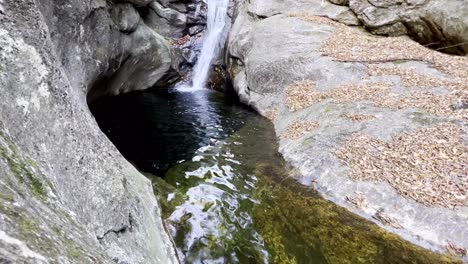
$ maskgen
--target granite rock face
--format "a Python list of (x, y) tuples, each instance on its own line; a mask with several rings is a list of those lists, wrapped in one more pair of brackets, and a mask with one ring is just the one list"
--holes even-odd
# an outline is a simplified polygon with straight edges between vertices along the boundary
[(341, 1), (337, 4), (348, 4), (352, 11), (356, 14), (359, 19), (372, 33), (391, 36), (407, 35), (422, 44), (427, 46), (447, 53), (464, 55), (468, 53), (468, 12), (468, 3), (464, 0), (351, 0), (347, 3)]
[(124, 159), (98, 127), (87, 106), (87, 101), (98, 96), (148, 88), (165, 75), (171, 64), (171, 51), (166, 41), (142, 22), (137, 11), (146, 8), (150, 1), (129, 1), (125, 3), (96, 0), (76, 1), (27, 0), (23, 1), (0, 1), (0, 135), (0, 262), (27, 263), (177, 263), (174, 249), (161, 221), (159, 207), (150, 182)]
[(281, 0), (275, 0), (271, 1), (265, 0), (258, 0), (248, 3), (247, 8), (248, 12), (258, 17), (269, 17), (277, 14), (290, 15), (306, 13), (312, 15), (319, 15), (350, 25), (359, 25), (359, 21), (354, 14), (349, 8), (332, 4), (327, 1), (290, 0), (283, 1)]
[[(405, 36), (395, 37), (382, 37), (372, 35), (362, 28), (348, 26), (350, 19), (340, 20), (337, 16), (318, 13), (317, 8), (343, 10), (343, 6), (328, 7), (319, 0), (310, 1), (299, 8), (293, 3), (276, 8), (276, 2), (269, 4), (261, 0), (244, 1), (239, 8), (229, 38), (227, 58), (234, 88), (242, 101), (273, 121), (279, 140), (281, 153), (297, 170), (296, 179), (319, 190), (325, 197), (375, 222), (417, 244), (433, 249), (444, 251), (449, 244), (464, 248), (468, 248), (467, 209), (467, 196), (456, 194), (446, 196), (459, 206), (454, 207), (430, 203), (411, 193), (403, 191), (390, 178), (362, 180), (356, 178), (353, 169), (338, 154), (354, 135), (365, 135), (384, 145), (389, 146), (400, 140), (402, 135), (412, 135), (421, 129), (456, 125), (465, 138), (467, 131), (467, 107), (458, 107), (466, 102), (468, 58), (448, 55), (426, 48)], [(439, 191), (438, 187), (415, 180), (413, 191), (427, 187), (422, 196)], [(466, 173), (450, 179), (451, 183), (460, 184), (467, 182)], [(466, 142), (461, 138), (458, 142), (466, 149)], [(386, 215), (392, 221), (382, 221), (382, 214)], [(417, 152), (420, 146), (407, 146)], [(428, 146), (441, 143), (427, 141)], [(440, 9), (441, 17), (446, 10)]]

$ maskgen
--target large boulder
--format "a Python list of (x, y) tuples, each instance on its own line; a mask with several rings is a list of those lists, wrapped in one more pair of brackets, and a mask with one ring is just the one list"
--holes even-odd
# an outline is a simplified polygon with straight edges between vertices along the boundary
[(323, 1), (295, 0), (258, 0), (250, 2), (247, 6), (249, 12), (258, 17), (269, 17), (278, 14), (290, 15), (299, 14), (320, 15), (350, 25), (358, 25), (359, 21), (349, 8), (332, 4), (327, 1)]
[[(228, 50), (229, 70), (233, 78), (234, 88), (243, 102), (251, 106), (274, 123), (280, 146), (280, 151), (288, 162), (298, 170), (292, 175), (302, 183), (315, 188), (327, 198), (391, 230), (416, 243), (431, 248), (448, 249), (468, 247), (466, 222), (468, 201), (466, 194), (468, 179), (462, 168), (467, 161), (455, 149), (466, 150), (467, 104), (468, 57), (458, 57), (440, 53), (422, 46), (405, 36), (397, 37), (374, 36), (359, 27), (350, 27), (304, 9), (299, 14), (295, 5), (283, 6), (279, 15), (276, 11), (260, 12), (266, 5), (263, 0), (251, 0), (241, 6), (229, 37)], [(321, 5), (321, 0), (309, 0), (312, 10)], [(256, 6), (256, 12), (252, 12), (252, 6)]]
[(408, 35), (422, 44), (432, 48), (437, 49), (443, 52), (463, 55), (468, 53), (468, 5), (466, 1), (460, 0), (413, 0), (409, 1), (397, 0), (349, 0), (349, 6), (353, 12), (355, 12), (359, 19), (372, 33), (391, 36), (404, 35)]
[[(170, 64), (168, 47), (164, 40), (141, 22), (133, 7), (102, 0), (89, 0), (79, 1), (25, 0), (0, 2), (0, 140), (0, 262), (11, 263), (176, 263), (177, 259), (170, 239), (166, 233), (161, 220), (159, 207), (150, 182), (127, 161), (100, 130), (87, 105), (89, 90), (98, 91), (95, 95), (147, 88), (157, 81)], [(134, 1), (141, 9), (145, 4), (141, 1)]]
[(123, 38), (122, 48), (129, 52), (121, 55), (125, 58), (120, 64), (119, 68), (109, 76), (101, 80), (98, 86), (95, 87), (97, 95), (101, 91), (108, 94), (115, 95), (126, 92), (146, 89), (152, 86), (166, 75), (169, 74), (172, 64), (172, 52), (168, 42), (161, 36), (155, 32), (142, 22), (133, 33)]
[(128, 2), (136, 6), (137, 7), (144, 7), (151, 3), (154, 0), (118, 0), (121, 2)]
[(111, 13), (112, 18), (114, 22), (118, 27), (121, 32), (127, 33), (131, 33), (135, 31), (140, 23), (141, 18), (137, 10), (132, 4), (128, 3), (121, 4), (117, 4), (112, 8)]
[(150, 27), (164, 36), (176, 39), (184, 36), (186, 30), (187, 24), (187, 15), (174, 8), (178, 6), (164, 6), (157, 1), (153, 1), (150, 5), (149, 11), (145, 17), (145, 23), (149, 25)]

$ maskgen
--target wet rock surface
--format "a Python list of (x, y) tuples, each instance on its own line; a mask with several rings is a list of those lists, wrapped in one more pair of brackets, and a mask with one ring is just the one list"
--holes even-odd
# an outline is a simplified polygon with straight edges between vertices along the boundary
[[(234, 88), (242, 100), (273, 121), (280, 143), (280, 151), (289, 163), (298, 168), (301, 173), (295, 176), (301, 183), (315, 187), (327, 198), (368, 218), (420, 245), (445, 251), (454, 245), (459, 248), (467, 248), (466, 210), (468, 203), (466, 192), (466, 167), (460, 167), (455, 159), (448, 159), (446, 165), (454, 169), (452, 174), (445, 170), (436, 172), (434, 165), (444, 156), (443, 142), (458, 142), (454, 155), (466, 160), (463, 151), (466, 147), (466, 109), (454, 107), (467, 99), (466, 74), (467, 58), (447, 55), (426, 48), (404, 36), (383, 38), (371, 35), (363, 29), (346, 26), (347, 22), (328, 15), (315, 15), (318, 8), (327, 8), (328, 2), (314, 1), (297, 12), (298, 7), (292, 4), (275, 11), (274, 6), (260, 0), (245, 2), (240, 8), (231, 32), (229, 42), (229, 70), (233, 78)], [(449, 198), (427, 203), (419, 193), (406, 190), (404, 195), (391, 185), (406, 184), (394, 178), (376, 179), (351, 177), (358, 167), (373, 173), (382, 168), (365, 167), (373, 163), (368, 159), (356, 160), (355, 167), (337, 153), (353, 136), (363, 134), (384, 143), (385, 147), (376, 146), (376, 151), (387, 151), (380, 157), (388, 158), (393, 169), (401, 170), (414, 189), (426, 189), (427, 194), (437, 194), (442, 188), (435, 183), (440, 180), (456, 187), (460, 192), (446, 192)], [(417, 139), (404, 148), (412, 149), (406, 158), (400, 145), (392, 145), (420, 135), (447, 122), (454, 125), (461, 135), (450, 133), (450, 137), (432, 135), (425, 138), (426, 146), (416, 145)], [(431, 149), (435, 151), (430, 168), (420, 179), (412, 180), (412, 170), (399, 165), (422, 161), (417, 153)], [(458, 25), (467, 29), (467, 23)]]

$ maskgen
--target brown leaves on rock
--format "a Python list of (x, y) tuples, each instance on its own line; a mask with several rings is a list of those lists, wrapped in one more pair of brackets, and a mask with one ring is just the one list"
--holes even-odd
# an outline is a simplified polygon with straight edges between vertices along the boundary
[(373, 76), (383, 76), (394, 75), (400, 77), (402, 84), (408, 87), (416, 87), (420, 88), (433, 87), (443, 87), (449, 89), (449, 93), (442, 95), (436, 95), (427, 91), (422, 90), (418, 91), (412, 91), (409, 95), (404, 96), (393, 94), (387, 97), (386, 100), (380, 101), (379, 106), (394, 108), (420, 108), (437, 115), (468, 119), (468, 110), (463, 108), (459, 109), (454, 109), (454, 105), (458, 102), (468, 102), (468, 79), (464, 80), (460, 78), (442, 79), (435, 78), (427, 75), (421, 75), (412, 68), (404, 68), (392, 67), (372, 64), (368, 66), (368, 73)]
[(336, 153), (337, 157), (351, 169), (349, 176), (354, 179), (361, 180), (386, 181), (402, 195), (427, 205), (446, 207), (468, 206), (468, 148), (463, 141), (461, 128), (451, 123), (444, 123), (433, 127), (420, 129), (414, 133), (401, 135), (389, 143), (364, 135), (355, 135)]
[(465, 88), (468, 82), (468, 56), (453, 56), (445, 54), (429, 49), (406, 37), (383, 37), (372, 35), (360, 29), (352, 28), (324, 17), (315, 16), (306, 14), (299, 14), (295, 16), (307, 21), (333, 26), (335, 31), (322, 47), (321, 52), (325, 55), (332, 57), (340, 61), (350, 61), (374, 63), (382, 62), (403, 61), (409, 61), (413, 60), (426, 62), (432, 64), (442, 71), (454, 77), (457, 83)]
[(176, 47), (180, 47), (184, 45), (189, 42), (192, 38), (190, 35), (186, 35), (180, 38), (175, 40), (171, 40), (170, 43), (172, 45)]
[(335, 31), (322, 47), (321, 52), (326, 55), (341, 61), (372, 62), (381, 62), (407, 60), (425, 60), (432, 51), (405, 37), (383, 37), (375, 36), (358, 29), (357, 29), (340, 24), (335, 27)]
[[(456, 109), (457, 104), (464, 105), (468, 100), (468, 56), (458, 57), (445, 54), (429, 49), (405, 37), (379, 37), (358, 29), (352, 28), (324, 17), (305, 14), (296, 14), (295, 16), (307, 21), (333, 26), (335, 30), (331, 36), (327, 39), (321, 49), (322, 53), (339, 61), (368, 63), (369, 72), (370, 76), (382, 76), (395, 75), (400, 77), (404, 86), (411, 87), (441, 87), (449, 89), (450, 93), (446, 95), (435, 95), (425, 91), (412, 92), (408, 95), (401, 95), (393, 94), (389, 99), (382, 93), (375, 99), (376, 92), (386, 92), (386, 89), (375, 90), (370, 83), (357, 85), (353, 84), (349, 85), (347, 89), (334, 89), (336, 92), (326, 93), (315, 92), (308, 94), (304, 89), (301, 94), (288, 93), (288, 98), (291, 97), (289, 105), (291, 111), (301, 110), (319, 100), (334, 96), (336, 102), (347, 103), (360, 100), (370, 100), (376, 103), (376, 106), (388, 107), (396, 109), (407, 108), (420, 108), (437, 115), (459, 118), (468, 120), (468, 110), (463, 107)], [(389, 67), (383, 66), (379, 63), (406, 61), (412, 60), (425, 62), (431, 64), (443, 72), (449, 74), (452, 78), (441, 79), (419, 74), (413, 69), (400, 67), (396, 65)], [(311, 89), (316, 85), (310, 85)], [(361, 94), (362, 90), (366, 93)]]
[(459, 80), (462, 85), (463, 83), (466, 90), (468, 78), (468, 56), (453, 56), (433, 51), (432, 50), (431, 56), (426, 61), (434, 64), (437, 68)]
[(306, 21), (334, 26), (335, 30), (331, 37), (325, 42), (321, 49), (322, 54), (335, 58), (340, 61), (373, 62), (393, 61), (404, 60), (425, 60), (432, 51), (405, 37), (383, 37), (372, 35), (362, 30), (350, 27), (327, 18), (308, 14), (297, 14), (296, 16)]
[(310, 121), (297, 121), (290, 125), (287, 130), (283, 135), (284, 138), (293, 139), (297, 139), (306, 134), (320, 127), (319, 123), (318, 122)]
[(341, 85), (327, 92), (327, 97), (333, 98), (333, 102), (340, 104), (346, 104), (355, 102), (360, 101), (369, 101), (374, 102), (379, 100), (382, 96), (387, 94), (390, 89), (388, 84), (383, 82), (365, 82), (358, 84), (351, 84)]
[(368, 206), (368, 202), (367, 198), (363, 193), (359, 192), (355, 192), (354, 194), (346, 196), (346, 200), (350, 203), (354, 205), (356, 208), (361, 209), (365, 208)]
[(382, 94), (386, 94), (389, 89), (388, 85), (386, 83), (378, 82), (370, 82), (359, 84), (351, 84), (339, 86), (331, 90), (322, 92), (315, 89), (315, 82), (306, 79), (305, 81), (297, 82), (287, 87), (287, 97), (286, 104), (290, 111), (294, 111), (301, 110), (313, 104), (328, 98), (332, 98), (333, 102), (342, 104), (347, 103), (351, 103), (363, 100), (373, 100), (374, 97), (381, 97)]
[(375, 118), (375, 116), (374, 115), (370, 115), (356, 114), (346, 113), (348, 114), (341, 115), (345, 118), (350, 120), (354, 122), (361, 122), (371, 120)]
[(403, 227), (396, 221), (396, 220), (389, 216), (381, 210), (378, 210), (374, 216), (373, 214), (373, 218), (377, 220), (383, 224), (389, 226), (399, 229)]
[(448, 242), (446, 246), (448, 252), (454, 255), (465, 256), (467, 256), (468, 254), (468, 249), (466, 248), (460, 247), (450, 242)]
[(325, 55), (332, 57), (340, 61), (347, 61), (366, 62), (370, 63), (377, 62), (408, 61), (414, 60), (427, 62), (432, 64), (444, 72), (449, 74), (456, 78), (463, 80), (468, 80), (468, 71), (466, 71), (468, 64), (468, 57), (457, 57), (445, 54), (429, 49), (406, 37), (384, 37), (372, 35), (362, 30), (349, 27), (322, 17), (316, 17), (308, 15), (302, 15), (301, 18), (308, 21), (334, 26), (336, 30), (333, 34), (325, 43), (322, 47), (321, 52)]
[(304, 80), (299, 82), (296, 82), (288, 86), (286, 90), (287, 94), (286, 104), (290, 111), (294, 111), (301, 110), (308, 107), (313, 104), (325, 99), (324, 93), (315, 90), (315, 82), (310, 80)]
[(418, 108), (439, 116), (444, 116), (461, 119), (468, 119), (468, 109), (455, 109), (451, 106), (461, 97), (455, 91), (444, 95), (436, 95), (427, 91), (420, 90), (418, 91), (412, 91), (407, 95), (403, 95), (392, 93), (389, 94), (384, 97), (378, 98), (375, 103), (376, 106), (394, 109), (414, 108)]
[(325, 24), (336, 27), (338, 26), (342, 26), (342, 24), (338, 22), (332, 20), (326, 17), (316, 16), (317, 15), (312, 15), (305, 13), (301, 13), (303, 14), (291, 14), (288, 16), (292, 17), (296, 17), (306, 21), (322, 24)]
[(264, 116), (271, 121), (275, 121), (278, 116), (278, 112), (277, 108), (274, 108), (269, 110), (264, 113)]
[[(290, 111), (294, 111), (301, 110), (310, 106), (313, 104), (329, 98), (335, 103), (340, 104), (349, 104), (361, 101), (367, 101), (376, 106), (385, 108), (396, 109), (416, 108), (421, 109), (436, 115), (468, 120), (468, 109), (461, 108), (457, 109), (452, 106), (458, 101), (468, 102), (468, 94), (466, 90), (453, 90), (445, 94), (438, 95), (426, 90), (414, 90), (404, 94), (392, 93), (388, 83), (382, 82), (365, 82), (358, 84), (353, 84), (341, 85), (330, 90), (322, 92), (315, 89), (315, 82), (308, 80), (291, 84), (287, 89), (287, 97), (286, 104)], [(361, 117), (356, 117), (356, 121)]]
[(417, 72), (415, 68), (404, 68), (393, 66), (390, 67), (379, 64), (368, 64), (368, 71), (369, 75), (374, 76), (387, 76), (392, 75), (400, 77), (402, 84), (408, 87), (448, 87), (454, 85), (455, 83), (452, 79), (440, 79), (432, 77), (428, 75), (423, 75)]

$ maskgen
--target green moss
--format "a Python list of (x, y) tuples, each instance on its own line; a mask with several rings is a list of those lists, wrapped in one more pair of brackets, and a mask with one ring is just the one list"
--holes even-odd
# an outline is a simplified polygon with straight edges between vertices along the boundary
[[(184, 197), (181, 192), (166, 182), (162, 179), (158, 177), (153, 177), (153, 187), (155, 194), (159, 201), (162, 210), (162, 217), (166, 220), (175, 209), (176, 207), (184, 202)], [(169, 194), (175, 194), (174, 198), (169, 202), (167, 198)]]
[(235, 76), (241, 72), (243, 70), (244, 66), (242, 65), (242, 61), (235, 59), (230, 59), (232, 60), (230, 64), (228, 69), (230, 76), (234, 77)]
[(15, 220), (19, 219), (20, 215), (19, 210), (15, 210), (9, 205), (5, 203), (1, 203), (0, 201), (0, 213), (3, 215), (5, 215)]
[(73, 240), (66, 237), (65, 236), (61, 229), (57, 226), (52, 226), (51, 229), (58, 238), (63, 242), (67, 255), (73, 259), (77, 259), (81, 258), (84, 254), (84, 252), (82, 248), (76, 244)]
[(0, 191), (0, 199), (3, 200), (3, 201), (0, 201), (0, 203), (4, 201), (5, 201), (8, 202), (13, 203), (15, 201), (14, 198), (13, 194), (3, 189), (1, 190)]
[(327, 106), (324, 111), (326, 112), (324, 113), (329, 113), (333, 111), (331, 107)]
[(48, 256), (54, 258), (58, 256), (60, 251), (57, 247), (61, 241), (67, 254), (67, 255), (74, 259), (80, 258), (83, 254), (83, 250), (72, 240), (64, 236), (64, 235), (60, 228), (56, 226), (51, 227), (55, 238), (52, 239), (45, 235), (47, 232), (41, 228), (34, 218), (28, 216), (26, 212), (20, 209), (16, 210), (13, 210), (4, 206), (0, 206), (0, 212), (3, 213), (10, 217), (11, 221), (16, 223), (19, 234), (18, 238), (28, 243), (28, 246), (38, 250)]
[(52, 226), (51, 229), (55, 234), (55, 235), (60, 236), (62, 235), (62, 233), (61, 229), (57, 226)]
[(54, 258), (58, 256), (59, 252), (56, 247), (56, 243), (51, 239), (45, 235), (47, 233), (38, 224), (35, 219), (22, 212), (18, 214), (17, 221), (17, 227), (20, 235), (20, 239), (28, 243), (31, 248), (36, 249), (48, 256)]
[(28, 160), (26, 161), (29, 165), (30, 166), (36, 170), (39, 170), (39, 168), (37, 164), (34, 160), (30, 159), (26, 159)]
[[(48, 184), (52, 190), (53, 188), (52, 184), (45, 179), (40, 179), (39, 168), (35, 161), (31, 159), (23, 159), (14, 143), (2, 130), (2, 125), (0, 122), (0, 156), (7, 164), (12, 177), (6, 177), (3, 183), (8, 184), (10, 189), (0, 185), (0, 214), (7, 217), (5, 219), (16, 231), (15, 237), (27, 243), (30, 248), (39, 252), (45, 256), (52, 258), (56, 258), (62, 250), (66, 252), (71, 258), (75, 259), (81, 256), (83, 251), (71, 240), (63, 236), (59, 228), (55, 226), (50, 229), (55, 233), (54, 240), (47, 235), (48, 231), (43, 229), (37, 222), (38, 216), (30, 215), (30, 213), (23, 208), (13, 206), (14, 197), (10, 190), (11, 187), (17, 194), (22, 195), (18, 183), (28, 187), (29, 193), (41, 201), (47, 201), (47, 190), (45, 184)], [(59, 249), (58, 246), (61, 241), (65, 249)], [(68, 216), (66, 212), (63, 216)], [(61, 211), (51, 208), (55, 211)]]
[(18, 161), (13, 158), (9, 156), (4, 156), (8, 163), (10, 170), (15, 176), (19, 181), (21, 183), (27, 183), (29, 186), (33, 194), (39, 199), (43, 201), (47, 199), (47, 192), (42, 182), (38, 179), (35, 176), (28, 168), (26, 163)]
[(32, 191), (40, 200), (46, 200), (47, 198), (47, 193), (41, 181), (34, 177), (34, 175), (28, 171), (26, 171), (26, 176), (27, 176), (29, 180), (31, 185)]
[(38, 252), (53, 259), (60, 255), (64, 255), (66, 253), (71, 259), (78, 259), (82, 257), (84, 251), (72, 240), (66, 237), (61, 229), (57, 226), (50, 227), (51, 232), (41, 227), (34, 216), (29, 215), (27, 211), (22, 208), (12, 206), (8, 204), (0, 202), (0, 214), (6, 216), (6, 221), (15, 227), (17, 231), (15, 237), (25, 242), (32, 249)]
[(20, 222), (19, 223), (19, 227), (22, 233), (23, 232), (29, 234), (33, 234), (37, 232), (39, 230), (38, 226), (35, 221), (31, 218), (22, 218)]
[(255, 197), (264, 205), (254, 207), (254, 218), (257, 227), (272, 254), (273, 263), (295, 263), (295, 257), (298, 263), (303, 263), (306, 259), (313, 263), (460, 263), (460, 260), (444, 255), (440, 255), (412, 244), (366, 220), (320, 197), (308, 188), (299, 184), (292, 179), (281, 177), (273, 167), (260, 167), (256, 174), (261, 176), (260, 185)]
[(65, 248), (67, 252), (67, 253), (71, 258), (76, 259), (80, 258), (83, 254), (83, 252), (81, 248), (75, 244), (75, 242), (69, 239), (66, 239), (65, 242)]
[(203, 212), (207, 212), (211, 207), (213, 207), (214, 204), (215, 206), (215, 202), (209, 202), (205, 204), (203, 210)]
[(28, 185), (33, 195), (35, 195), (38, 199), (43, 201), (47, 200), (47, 192), (42, 182), (36, 177), (32, 171), (31, 167), (38, 168), (36, 163), (30, 159), (25, 162), (19, 157), (17, 148), (11, 140), (2, 132), (0, 135), (0, 137), (4, 139), (8, 146), (7, 148), (0, 144), (0, 156), (5, 159), (8, 165), (10, 170), (15, 177), (20, 183)]
[(0, 203), (0, 214), (7, 216), (6, 221), (13, 225), (18, 233), (14, 236), (26, 243), (31, 249), (40, 251), (43, 254), (53, 258), (58, 255), (58, 251), (53, 241), (49, 238), (45, 236), (45, 232), (41, 228), (34, 218), (27, 213), (24, 209), (12, 206), (5, 203)]
[(97, 59), (101, 61), (105, 61), (107, 59), (108, 53), (107, 49), (104, 47), (97, 47), (95, 51), (95, 55)]

